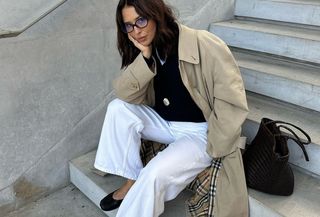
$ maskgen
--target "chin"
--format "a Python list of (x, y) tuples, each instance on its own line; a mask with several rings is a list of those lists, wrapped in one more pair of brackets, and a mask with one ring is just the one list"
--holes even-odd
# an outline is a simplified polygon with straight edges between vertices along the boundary
[(146, 46), (150, 46), (151, 44), (151, 42), (150, 42), (146, 41), (148, 42), (143, 42), (142, 45)]

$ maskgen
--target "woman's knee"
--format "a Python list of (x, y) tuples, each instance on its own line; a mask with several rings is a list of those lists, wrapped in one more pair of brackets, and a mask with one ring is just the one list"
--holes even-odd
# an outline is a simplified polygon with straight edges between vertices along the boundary
[(107, 109), (107, 113), (112, 114), (110, 113), (114, 114), (114, 113), (116, 114), (120, 112), (118, 111), (123, 111), (123, 108), (124, 110), (126, 104), (128, 103), (120, 99), (116, 98), (114, 99), (108, 104)]

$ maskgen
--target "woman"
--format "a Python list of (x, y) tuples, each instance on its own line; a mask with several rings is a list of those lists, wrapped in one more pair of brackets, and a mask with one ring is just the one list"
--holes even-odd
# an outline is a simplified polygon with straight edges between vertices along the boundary
[[(200, 172), (210, 165), (213, 159), (221, 158), (222, 166), (217, 183), (217, 194), (215, 202), (215, 216), (247, 216), (247, 197), (241, 158), (239, 147), (241, 126), (247, 115), (248, 111), (243, 83), (239, 71), (231, 54), (225, 43), (209, 32), (190, 29), (177, 23), (170, 8), (161, 0), (120, 0), (117, 8), (116, 17), (118, 32), (118, 47), (122, 60), (123, 73), (113, 82), (117, 98), (109, 104), (104, 123), (94, 166), (100, 170), (127, 178), (127, 182), (120, 188), (106, 196), (101, 202), (101, 209), (108, 211), (119, 207), (117, 217), (148, 217), (159, 216), (164, 210), (164, 202), (174, 199)], [(148, 140), (169, 144), (167, 148), (158, 154), (143, 168), (139, 153), (142, 138)]]

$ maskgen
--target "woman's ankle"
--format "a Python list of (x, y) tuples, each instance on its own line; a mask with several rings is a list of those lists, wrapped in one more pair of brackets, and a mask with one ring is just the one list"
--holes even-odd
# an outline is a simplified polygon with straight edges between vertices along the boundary
[(130, 189), (135, 182), (135, 180), (132, 180), (128, 179), (118, 190), (114, 192), (113, 197), (113, 199), (118, 200), (122, 200)]

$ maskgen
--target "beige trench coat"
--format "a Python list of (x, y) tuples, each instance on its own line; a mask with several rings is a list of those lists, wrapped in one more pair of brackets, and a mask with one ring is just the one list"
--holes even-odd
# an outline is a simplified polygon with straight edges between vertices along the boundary
[[(207, 152), (214, 158), (222, 158), (222, 167), (220, 170), (218, 178), (214, 211), (216, 217), (237, 217), (248, 216), (248, 198), (241, 153), (239, 148), (243, 140), (240, 137), (241, 127), (248, 113), (248, 110), (244, 86), (239, 69), (230, 51), (225, 43), (213, 34), (203, 30), (195, 30), (179, 24), (179, 44), (178, 48), (179, 60), (179, 65), (182, 81), (193, 99), (202, 111), (208, 123), (208, 137)], [(141, 53), (140, 53), (131, 65), (127, 67), (118, 78), (114, 80), (114, 86), (117, 97), (130, 103), (154, 105), (154, 98), (153, 79), (157, 72), (148, 67)]]

